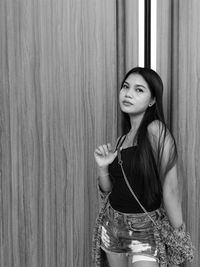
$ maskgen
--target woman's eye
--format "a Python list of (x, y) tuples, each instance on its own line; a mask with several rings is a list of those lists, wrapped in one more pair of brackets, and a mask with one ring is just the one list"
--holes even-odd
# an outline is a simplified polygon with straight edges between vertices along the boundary
[(124, 89), (128, 89), (128, 85), (124, 84), (123, 84), (122, 88)]
[(143, 92), (143, 89), (137, 88), (136, 87), (136, 91), (140, 93)]

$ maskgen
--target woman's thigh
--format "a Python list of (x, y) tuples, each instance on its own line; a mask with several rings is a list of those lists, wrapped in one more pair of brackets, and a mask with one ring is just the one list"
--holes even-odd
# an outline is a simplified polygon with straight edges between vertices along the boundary
[(157, 261), (156, 262), (154, 258), (149, 257), (149, 261), (147, 257), (145, 260), (141, 257), (143, 256), (133, 257), (135, 256), (129, 256), (128, 259), (128, 267), (159, 267), (159, 265)]
[(132, 263), (132, 265), (128, 265), (128, 267), (159, 267), (159, 264), (156, 262), (141, 261), (137, 261), (139, 262)]
[(128, 267), (128, 256), (127, 258), (126, 254), (120, 253), (121, 254), (115, 253), (106, 253), (106, 254), (109, 264), (110, 267)]

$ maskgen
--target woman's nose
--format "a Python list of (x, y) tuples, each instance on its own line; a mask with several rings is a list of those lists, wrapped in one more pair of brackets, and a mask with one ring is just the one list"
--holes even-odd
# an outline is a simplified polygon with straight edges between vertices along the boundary
[(126, 92), (125, 97), (132, 98), (133, 98), (133, 95), (130, 89), (129, 88)]

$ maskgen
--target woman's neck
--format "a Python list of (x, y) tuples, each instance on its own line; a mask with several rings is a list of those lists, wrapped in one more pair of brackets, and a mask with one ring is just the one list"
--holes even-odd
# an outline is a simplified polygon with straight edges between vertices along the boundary
[(136, 115), (132, 116), (130, 114), (130, 116), (131, 129), (129, 130), (135, 130), (136, 131), (139, 127), (144, 115), (145, 114), (140, 115), (142, 114), (135, 116)]
[(129, 118), (130, 117), (131, 128), (128, 133), (127, 133), (125, 138), (123, 142), (123, 148), (129, 147), (137, 144), (136, 135), (138, 129), (142, 120), (143, 116), (143, 115), (139, 114), (141, 115), (135, 116), (136, 115), (132, 116), (130, 114)]

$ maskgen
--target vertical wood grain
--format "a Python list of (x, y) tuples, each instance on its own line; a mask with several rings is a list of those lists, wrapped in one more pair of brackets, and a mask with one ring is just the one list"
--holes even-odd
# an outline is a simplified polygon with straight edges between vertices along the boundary
[(139, 40), (138, 33), (139, 29), (138, 20), (138, 15), (139, 17), (138, 10), (138, 1), (140, 0), (126, 0), (125, 3), (125, 31), (126, 35), (125, 42), (126, 55), (125, 58), (126, 68), (126, 72), (130, 70), (132, 68), (138, 66), (139, 60), (138, 62), (139, 47), (138, 38)]
[(46, 0), (42, 1), (23, 1), (5, 0), (0, 2), (0, 54), (1, 76), (0, 101), (1, 121), (0, 194), (0, 266), (7, 267), (91, 266), (91, 241), (94, 222), (97, 210), (96, 169), (93, 157), (94, 148), (99, 144), (109, 141), (114, 142), (117, 132), (117, 85), (116, 4), (114, 0), (108, 1), (87, 0), (81, 1)]
[[(120, 91), (121, 83), (125, 74), (126, 70), (126, 49), (125, 45), (126, 39), (126, 19), (125, 21), (126, 14), (125, 1), (120, 0), (116, 0), (116, 19), (117, 33), (116, 31), (117, 37), (117, 82), (118, 92)], [(122, 123), (121, 111), (119, 105), (118, 106), (118, 114), (117, 129), (118, 135), (119, 137), (122, 133), (122, 127), (123, 121)]]
[(171, 0), (166, 0), (168, 1), (157, 1), (157, 71), (160, 76), (161, 76), (163, 83), (164, 87), (163, 98), (164, 113), (167, 124), (170, 126), (171, 122), (171, 94), (172, 64), (172, 28), (171, 24), (172, 16), (172, 5)]
[[(117, 61), (118, 77), (117, 81), (118, 91), (119, 92), (122, 80), (126, 72), (127, 72), (134, 67), (138, 66), (138, 53), (139, 49), (138, 44), (138, 26), (139, 28), (138, 21), (138, 0), (127, 0), (125, 1), (121, 0), (117, 0)], [(117, 119), (118, 127), (118, 136), (122, 134), (122, 129), (123, 125), (121, 111), (118, 105), (118, 121)]]
[[(124, 1), (120, 0), (117, 0), (117, 56), (117, 60), (118, 80), (117, 78), (118, 92), (119, 92), (122, 80), (126, 72), (127, 72), (132, 68), (138, 66), (138, 53), (139, 49), (138, 44), (138, 27), (139, 29), (138, 20), (138, 0), (128, 0)], [(122, 127), (121, 112), (118, 106), (118, 135), (120, 135), (122, 131)]]
[(179, 158), (178, 161), (178, 171), (180, 190), (182, 193), (184, 218), (188, 230), (191, 234), (196, 250), (195, 259), (193, 263), (187, 263), (183, 266), (199, 266), (199, 253), (200, 237), (199, 222), (200, 218), (199, 209), (200, 178), (199, 173), (199, 136), (200, 132), (199, 121), (200, 114), (199, 103), (199, 59), (200, 55), (198, 47), (200, 43), (199, 18), (200, 5), (198, 1), (172, 1), (158, 1), (158, 41), (157, 39), (158, 49), (157, 53), (158, 59), (158, 71), (163, 79), (165, 92), (164, 97), (164, 104), (167, 121), (173, 132), (176, 138)]
[(183, 186), (183, 199), (184, 217), (186, 221), (186, 225), (192, 236), (192, 239), (196, 247), (195, 261), (191, 264), (187, 263), (186, 266), (199, 266), (200, 258), (199, 259), (200, 243), (200, 230), (199, 226), (200, 216), (199, 202), (200, 186), (200, 163), (200, 154), (199, 149), (200, 141), (200, 107), (199, 109), (200, 98), (199, 89), (200, 85), (199, 81), (200, 69), (200, 54), (199, 50), (200, 40), (200, 33), (199, 29), (200, 19), (199, 15), (200, 9), (200, 4), (198, 0), (188, 1), (183, 0), (174, 5), (174, 24), (176, 31), (178, 30), (178, 36), (173, 36), (176, 47), (175, 51), (179, 52), (174, 54), (175, 59), (174, 61), (177, 65), (173, 67), (174, 73), (173, 86), (178, 84), (178, 88), (174, 87), (172, 92), (174, 100), (173, 105), (173, 115), (174, 119), (173, 126), (174, 131), (177, 138), (179, 157), (180, 171), (180, 176)]

